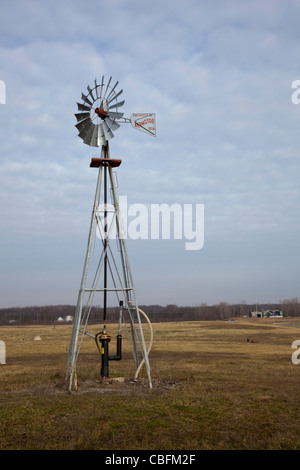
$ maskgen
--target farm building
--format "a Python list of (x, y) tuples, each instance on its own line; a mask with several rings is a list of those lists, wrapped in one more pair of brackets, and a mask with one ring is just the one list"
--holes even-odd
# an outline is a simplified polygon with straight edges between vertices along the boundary
[(263, 317), (283, 317), (283, 312), (278, 310), (265, 310), (267, 311), (263, 311), (262, 314)]
[(254, 312), (250, 312), (250, 316), (253, 318), (258, 318), (263, 316), (262, 313), (263, 312), (257, 311), (252, 311)]
[(274, 317), (283, 317), (283, 312), (279, 310), (267, 310), (263, 311), (256, 311), (250, 312), (250, 316), (253, 318), (258, 318), (265, 317), (263, 318)]
[(67, 315), (66, 318), (59, 317), (56, 321), (59, 322), (72, 322), (73, 320), (73, 316), (69, 315)]

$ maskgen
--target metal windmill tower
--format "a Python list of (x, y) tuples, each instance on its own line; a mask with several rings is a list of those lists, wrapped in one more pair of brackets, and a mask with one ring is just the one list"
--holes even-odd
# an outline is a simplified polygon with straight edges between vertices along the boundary
[[(117, 188), (113, 169), (121, 165), (121, 160), (111, 159), (108, 141), (114, 137), (113, 131), (119, 128), (121, 123), (131, 123), (133, 127), (154, 136), (156, 135), (155, 114), (132, 114), (130, 118), (125, 118), (120, 109), (125, 102), (118, 99), (124, 90), (116, 91), (119, 81), (112, 86), (112, 77), (106, 82), (103, 75), (101, 83), (94, 82), (94, 88), (87, 87), (88, 93), (81, 96), (82, 103), (77, 103), (78, 109), (76, 116), (79, 135), (85, 144), (94, 147), (101, 147), (101, 158), (91, 158), (90, 167), (99, 169), (89, 231), (86, 253), (74, 320), (67, 361), (66, 379), (70, 390), (77, 387), (77, 379), (76, 364), (84, 336), (93, 337), (101, 356), (101, 379), (105, 381), (109, 380), (109, 361), (122, 360), (122, 328), (126, 330), (135, 363), (135, 379), (143, 365), (146, 367), (150, 389), (152, 385), (148, 355), (152, 342), (152, 336), (147, 348), (145, 342), (141, 319), (141, 315), (147, 320), (152, 335), (151, 323), (147, 316), (138, 306), (129, 260), (116, 188)], [(119, 324), (116, 342), (116, 356), (109, 355), (109, 345), (111, 338), (107, 330), (108, 298), (110, 294), (115, 294), (119, 307)], [(103, 329), (94, 335), (89, 332), (89, 320), (92, 308), (100, 295), (102, 299), (103, 311)], [(113, 243), (117, 248), (117, 255), (113, 250)]]

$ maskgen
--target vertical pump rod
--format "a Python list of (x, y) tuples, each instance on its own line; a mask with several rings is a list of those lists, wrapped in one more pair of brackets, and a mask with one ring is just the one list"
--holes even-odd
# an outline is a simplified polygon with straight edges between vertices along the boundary
[[(104, 325), (106, 324), (107, 316), (107, 166), (105, 163), (104, 168), (104, 299), (103, 304), (104, 308), (103, 315), (103, 321)], [(107, 141), (107, 145), (105, 148), (105, 158), (107, 159), (109, 158), (108, 153), (108, 143)]]

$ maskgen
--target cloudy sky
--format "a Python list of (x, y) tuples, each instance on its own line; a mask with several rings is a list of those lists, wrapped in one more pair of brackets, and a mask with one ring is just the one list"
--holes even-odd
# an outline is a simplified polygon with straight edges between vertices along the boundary
[(99, 149), (86, 146), (77, 135), (75, 114), (82, 92), (97, 79), (111, 76), (120, 83), (125, 101), (123, 111), (127, 117), (136, 112), (156, 112), (157, 135), (155, 139), (123, 123), (110, 142), (111, 157), (123, 159), (118, 172), (119, 195), (127, 196), (128, 204), (177, 204), (204, 205), (204, 244), (201, 250), (186, 250), (186, 239), (128, 240), (128, 249), (139, 304), (184, 305), (212, 304), (220, 302), (274, 302), (299, 296), (299, 246), (300, 106), (292, 102), (293, 81), (300, 79), (300, 3), (292, 0), (153, 0), (149, 2), (138, 0), (60, 0), (0, 0), (0, 113), (0, 202), (1, 206), (0, 307), (53, 304), (76, 304), (85, 252), (97, 172), (89, 167), (91, 157), (101, 156)]

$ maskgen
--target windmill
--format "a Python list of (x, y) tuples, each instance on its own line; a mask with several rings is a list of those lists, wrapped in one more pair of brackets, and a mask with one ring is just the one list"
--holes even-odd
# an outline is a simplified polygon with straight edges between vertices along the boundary
[[(114, 172), (122, 161), (110, 158), (109, 141), (122, 123), (130, 123), (134, 128), (155, 137), (156, 131), (155, 113), (134, 113), (127, 119), (120, 110), (126, 101), (119, 100), (124, 90), (117, 91), (118, 81), (113, 85), (111, 76), (106, 83), (104, 75), (100, 84), (95, 78), (94, 87), (87, 86), (87, 93), (81, 95), (81, 102), (77, 103), (78, 111), (75, 115), (77, 122), (76, 127), (83, 142), (92, 147), (101, 147), (101, 158), (91, 158), (90, 168), (98, 168), (98, 175), (88, 237), (85, 259), (74, 319), (67, 361), (66, 377), (70, 392), (73, 387), (77, 388), (77, 375), (76, 366), (83, 339), (87, 336), (93, 338), (101, 357), (101, 381), (110, 381), (109, 362), (122, 360), (122, 329), (125, 329), (130, 345), (135, 365), (135, 380), (137, 378), (141, 368), (145, 364), (150, 388), (152, 388), (149, 360), (148, 356), (151, 348), (153, 337), (151, 323), (145, 313), (138, 306), (128, 254), (116, 188), (117, 188)], [(116, 340), (116, 355), (110, 355), (109, 350), (111, 338), (108, 331), (108, 294), (114, 294), (117, 299), (119, 311), (118, 332)], [(91, 333), (88, 328), (92, 309), (100, 295), (103, 305), (103, 329), (96, 333)], [(141, 317), (145, 318), (150, 330), (150, 340), (146, 347)], [(113, 250), (113, 241), (117, 248), (117, 255)]]

